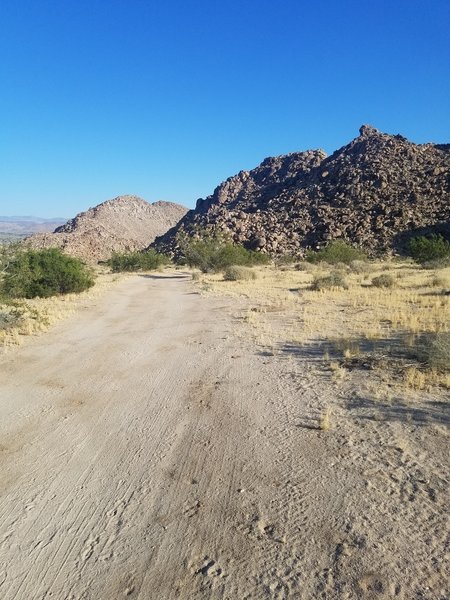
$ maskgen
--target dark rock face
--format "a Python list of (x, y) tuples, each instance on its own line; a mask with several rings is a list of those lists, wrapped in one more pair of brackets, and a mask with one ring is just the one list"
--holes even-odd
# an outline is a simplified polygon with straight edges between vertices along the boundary
[(401, 237), (409, 231), (432, 227), (450, 220), (450, 153), (447, 145), (413, 144), (402, 136), (384, 134), (368, 124), (360, 128), (360, 136), (328, 157), (321, 149), (265, 159), (256, 169), (241, 172), (218, 186), (210, 197), (198, 200), (195, 210), (190, 211), (175, 228), (156, 240), (155, 245), (158, 249), (177, 253), (177, 234), (183, 231), (190, 234), (197, 228), (228, 232), (234, 241), (270, 254), (292, 254), (301, 256), (307, 247), (317, 247), (331, 240), (341, 238), (374, 254), (390, 250)]

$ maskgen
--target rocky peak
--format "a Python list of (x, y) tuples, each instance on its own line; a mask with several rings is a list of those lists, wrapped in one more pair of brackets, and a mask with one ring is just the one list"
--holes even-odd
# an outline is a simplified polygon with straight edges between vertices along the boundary
[(104, 202), (77, 215), (58, 228), (53, 233), (32, 236), (26, 240), (27, 244), (36, 248), (57, 247), (88, 262), (95, 262), (109, 258), (113, 252), (131, 251), (144, 249), (158, 236), (163, 234), (177, 223), (187, 212), (186, 208), (175, 203), (159, 201), (151, 204), (136, 196), (130, 195), (123, 195)]
[(374, 127), (368, 124), (364, 124), (360, 127), (359, 132), (361, 137), (368, 137), (378, 135), (380, 135), (380, 131)]
[(447, 145), (415, 145), (402, 136), (383, 133), (368, 124), (360, 128), (360, 136), (328, 157), (319, 149), (266, 158), (258, 167), (230, 178), (216, 188), (212, 195), (198, 201), (196, 210), (190, 211), (177, 227), (155, 242), (160, 249), (177, 252), (177, 233), (183, 230), (188, 233), (199, 227), (228, 233), (237, 242), (270, 254), (289, 254), (302, 255), (306, 248), (319, 246), (330, 240), (341, 238), (374, 254), (392, 249), (400, 237), (409, 231), (418, 230), (450, 221), (450, 156)]

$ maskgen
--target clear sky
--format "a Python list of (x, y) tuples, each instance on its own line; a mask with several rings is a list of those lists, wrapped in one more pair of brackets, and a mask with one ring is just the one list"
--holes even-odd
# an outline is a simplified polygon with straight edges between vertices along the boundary
[(0, 0), (0, 215), (26, 214), (69, 217), (104, 200), (126, 193), (139, 195), (150, 201), (166, 199), (192, 206), (198, 197), (208, 195), (219, 182), (240, 170), (253, 168), (267, 156), (320, 147), (330, 152), (356, 137), (360, 125), (367, 122), (389, 133), (400, 133), (416, 142), (450, 142), (450, 0)]

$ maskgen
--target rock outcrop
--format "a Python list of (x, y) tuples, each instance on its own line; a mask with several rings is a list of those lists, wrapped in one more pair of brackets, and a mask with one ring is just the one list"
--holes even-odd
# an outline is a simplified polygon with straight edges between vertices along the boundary
[(93, 208), (81, 213), (61, 226), (56, 228), (54, 232), (34, 235), (26, 239), (25, 243), (34, 248), (58, 247), (67, 253), (91, 263), (110, 258), (112, 253), (139, 250), (143, 249), (158, 236), (163, 234), (177, 223), (187, 212), (186, 208), (175, 203), (159, 201), (151, 204), (138, 197), (125, 195), (102, 203)]
[(321, 149), (265, 159), (256, 169), (241, 172), (218, 186), (211, 196), (197, 201), (196, 209), (188, 212), (177, 226), (155, 241), (157, 249), (179, 253), (178, 239), (181, 232), (192, 235), (198, 228), (229, 233), (234, 241), (270, 254), (290, 254), (302, 256), (306, 248), (316, 248), (333, 239), (343, 239), (374, 254), (391, 250), (409, 231), (422, 230), (450, 221), (450, 145), (418, 144), (410, 143), (404, 136), (385, 134), (368, 125), (363, 125), (357, 138), (328, 157)]

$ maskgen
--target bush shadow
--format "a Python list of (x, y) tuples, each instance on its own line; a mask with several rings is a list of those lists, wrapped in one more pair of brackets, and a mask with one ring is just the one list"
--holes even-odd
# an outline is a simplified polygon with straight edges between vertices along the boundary
[(448, 426), (450, 423), (450, 406), (448, 402), (429, 401), (418, 404), (407, 403), (397, 398), (391, 402), (381, 401), (360, 395), (354, 397), (347, 403), (346, 408), (352, 412), (352, 416), (358, 420), (367, 421), (376, 421), (380, 420), (391, 422), (397, 422), (410, 423), (416, 425), (428, 425), (434, 423)]

